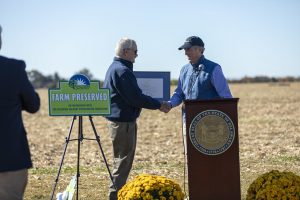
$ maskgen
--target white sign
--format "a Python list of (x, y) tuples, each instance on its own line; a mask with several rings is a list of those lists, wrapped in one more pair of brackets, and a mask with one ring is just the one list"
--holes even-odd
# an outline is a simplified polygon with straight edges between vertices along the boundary
[(143, 94), (150, 96), (154, 98), (163, 98), (163, 79), (155, 78), (137, 78), (137, 82), (139, 87), (140, 87), (143, 92)]
[(140, 88), (144, 94), (161, 101), (168, 101), (170, 98), (170, 72), (163, 72), (143, 71), (134, 71), (134, 74), (137, 80), (137, 83)]

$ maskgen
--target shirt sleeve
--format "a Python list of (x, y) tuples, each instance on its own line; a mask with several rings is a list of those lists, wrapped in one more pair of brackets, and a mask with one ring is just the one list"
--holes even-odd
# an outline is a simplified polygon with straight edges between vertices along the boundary
[(227, 81), (224, 75), (220, 66), (218, 66), (220, 65), (216, 66), (212, 73), (211, 82), (214, 86), (218, 94), (221, 98), (232, 98), (232, 95), (229, 88)]
[(182, 90), (180, 77), (178, 80), (178, 84), (177, 87), (174, 92), (171, 98), (168, 102), (171, 106), (172, 108), (177, 106), (181, 104), (184, 99), (185, 101), (185, 96)]
[(151, 109), (155, 110), (160, 108), (161, 104), (158, 100), (154, 99), (151, 97), (143, 94), (141, 90), (138, 86), (137, 82), (133, 74), (128, 72), (126, 72), (120, 77), (119, 82), (117, 88), (116, 88), (124, 100), (125, 101), (130, 105), (136, 107), (142, 108)]
[(33, 87), (30, 82), (26, 73), (25, 68), (26, 67), (25, 62), (21, 61), (21, 65), (22, 65), (20, 73), (20, 77), (21, 87), (20, 93), (22, 105), (22, 109), (25, 110), (30, 113), (34, 113), (38, 111), (40, 107), (40, 100), (39, 95), (35, 92)]

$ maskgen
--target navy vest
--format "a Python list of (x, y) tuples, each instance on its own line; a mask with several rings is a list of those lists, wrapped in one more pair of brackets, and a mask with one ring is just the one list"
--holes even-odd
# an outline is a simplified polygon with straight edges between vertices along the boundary
[(214, 87), (211, 82), (211, 78), (214, 68), (219, 65), (218, 64), (206, 59), (202, 55), (199, 62), (200, 66), (202, 66), (200, 70), (197, 74), (197, 76), (195, 80), (191, 86), (190, 81), (190, 79), (196, 74), (192, 74), (196, 72), (194, 72), (193, 67), (190, 63), (185, 65), (182, 69), (180, 73), (181, 87), (184, 94), (186, 100), (191, 99), (195, 99), (204, 100), (220, 98)]

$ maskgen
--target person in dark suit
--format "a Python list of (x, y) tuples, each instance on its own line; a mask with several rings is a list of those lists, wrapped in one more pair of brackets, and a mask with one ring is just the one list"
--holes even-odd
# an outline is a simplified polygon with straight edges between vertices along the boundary
[[(28, 168), (32, 168), (32, 163), (26, 133), (22, 119), (22, 109), (30, 113), (34, 113), (38, 111), (40, 106), (40, 100), (38, 95), (35, 91), (28, 78), (25, 69), (26, 66), (24, 61), (7, 58), (0, 55), (0, 77), (1, 81), (0, 86), (0, 200), (18, 200), (23, 199), (23, 195), (26, 187), (28, 174)], [(2, 44), (1, 35), (2, 29), (0, 25), (0, 50)]]

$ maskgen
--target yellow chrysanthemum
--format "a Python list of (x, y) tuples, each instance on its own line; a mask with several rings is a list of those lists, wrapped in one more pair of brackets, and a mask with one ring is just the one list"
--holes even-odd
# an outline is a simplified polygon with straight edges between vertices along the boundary
[(121, 200), (139, 200), (143, 199), (156, 200), (168, 200), (166, 199), (175, 200), (182, 200), (184, 199), (184, 195), (180, 187), (177, 183), (172, 180), (165, 177), (153, 175), (148, 175), (144, 174), (136, 177), (131, 181), (124, 185), (122, 189), (118, 192), (118, 199)]
[(260, 176), (252, 183), (248, 189), (247, 194), (247, 200), (273, 199), (300, 199), (300, 177), (296, 175), (291, 172), (280, 172), (276, 170), (273, 170)]

